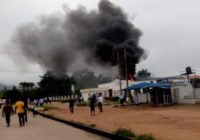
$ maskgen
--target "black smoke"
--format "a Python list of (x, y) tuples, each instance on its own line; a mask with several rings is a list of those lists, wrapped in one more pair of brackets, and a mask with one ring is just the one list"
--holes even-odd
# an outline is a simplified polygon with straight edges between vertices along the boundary
[[(88, 11), (85, 7), (81, 6), (75, 10), (66, 9), (65, 14), (55, 14), (41, 17), (38, 21), (23, 25), (18, 28), (14, 36), (13, 41), (14, 47), (17, 47), (26, 57), (30, 61), (38, 64), (47, 70), (53, 71), (60, 75), (64, 74), (68, 71), (74, 71), (70, 67), (80, 60), (82, 65), (90, 66), (95, 65), (103, 69), (108, 69), (119, 64), (121, 68), (121, 74), (124, 75), (124, 68), (126, 64), (124, 60), (127, 59), (127, 67), (129, 73), (135, 74), (135, 66), (142, 58), (144, 54), (144, 50), (139, 45), (139, 38), (141, 35), (141, 31), (135, 27), (128, 19), (126, 14), (122, 10), (121, 8), (113, 4), (107, 0), (103, 0), (99, 2), (97, 11)], [(79, 63), (76, 68), (77, 70), (82, 68)], [(126, 57), (125, 54), (125, 49), (126, 51)]]

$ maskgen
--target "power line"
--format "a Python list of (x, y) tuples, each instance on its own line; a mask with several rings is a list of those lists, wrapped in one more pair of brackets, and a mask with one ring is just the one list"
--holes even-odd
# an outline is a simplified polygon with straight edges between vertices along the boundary
[(14, 55), (18, 55), (25, 56), (25, 54), (12, 52), (0, 52), (0, 54), (2, 54), (9, 55), (7, 54)]
[(0, 70), (0, 73), (33, 73), (31, 74), (36, 73), (37, 73), (40, 74), (38, 73), (42, 74), (44, 72), (40, 72), (28, 71), (12, 71), (4, 70)]

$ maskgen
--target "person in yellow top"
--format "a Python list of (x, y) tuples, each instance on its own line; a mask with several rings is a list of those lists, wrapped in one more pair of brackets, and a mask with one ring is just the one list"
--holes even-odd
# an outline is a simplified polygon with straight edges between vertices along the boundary
[(15, 111), (18, 115), (20, 127), (23, 126), (24, 126), (25, 122), (24, 115), (24, 102), (20, 99), (16, 102), (15, 107)]

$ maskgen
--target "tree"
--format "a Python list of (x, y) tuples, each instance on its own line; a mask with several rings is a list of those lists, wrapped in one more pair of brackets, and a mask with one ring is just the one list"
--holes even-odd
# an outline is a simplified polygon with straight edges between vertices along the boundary
[(72, 74), (73, 80), (74, 78), (77, 83), (80, 89), (89, 88), (94, 88), (98, 86), (98, 83), (97, 78), (94, 73), (95, 72), (93, 72), (86, 70), (80, 70), (82, 71), (75, 72)]
[(35, 85), (34, 83), (30, 82), (20, 82), (19, 84), (23, 91), (27, 90), (31, 90)]
[(137, 76), (140, 77), (150, 77), (151, 75), (151, 74), (147, 69), (143, 69), (139, 71), (138, 70)]
[(72, 93), (71, 89), (71, 85), (74, 83), (73, 79), (66, 75), (65, 75), (61, 77), (56, 76), (56, 74), (52, 72), (49, 71), (46, 73), (42, 76), (41, 75), (41, 79), (38, 83), (39, 87), (40, 88), (43, 95), (44, 96), (55, 96), (68, 95), (66, 94), (70, 95)]
[(106, 77), (101, 74), (99, 75), (95, 75), (95, 73), (91, 71), (85, 70), (80, 70), (82, 71), (75, 72), (72, 74), (72, 78), (74, 79), (77, 84), (79, 89), (90, 88), (97, 88), (98, 86), (98, 84), (109, 82), (113, 80), (112, 78)]
[(12, 103), (16, 102), (19, 97), (21, 97), (21, 94), (19, 90), (14, 86), (13, 87), (11, 90), (5, 90), (5, 97), (3, 98), (7, 98), (6, 99), (11, 101), (11, 103)]
[(33, 82), (20, 82), (19, 84), (22, 89), (22, 93), (24, 98), (27, 99), (25, 98), (29, 98), (29, 94), (31, 94), (31, 91), (35, 85)]

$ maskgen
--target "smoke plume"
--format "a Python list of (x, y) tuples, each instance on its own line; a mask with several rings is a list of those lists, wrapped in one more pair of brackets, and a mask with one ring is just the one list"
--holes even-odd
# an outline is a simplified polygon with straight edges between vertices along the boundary
[[(107, 0), (99, 1), (98, 10), (88, 11), (85, 7), (81, 6), (75, 10), (66, 9), (64, 14), (56, 14), (40, 17), (38, 21), (23, 25), (18, 28), (13, 38), (14, 47), (17, 47), (25, 56), (29, 61), (36, 63), (47, 70), (55, 71), (59, 75), (72, 71), (84, 68), (84, 66), (89, 67), (104, 69), (108, 70), (114, 66), (119, 65), (124, 68), (127, 65), (128, 72), (135, 73), (135, 65), (141, 60), (144, 55), (144, 50), (138, 46), (139, 38), (141, 35), (141, 31), (134, 27), (120, 7), (118, 7)], [(125, 64), (123, 59), (127, 59), (127, 64)], [(124, 70), (121, 70), (122, 75), (124, 75)]]

